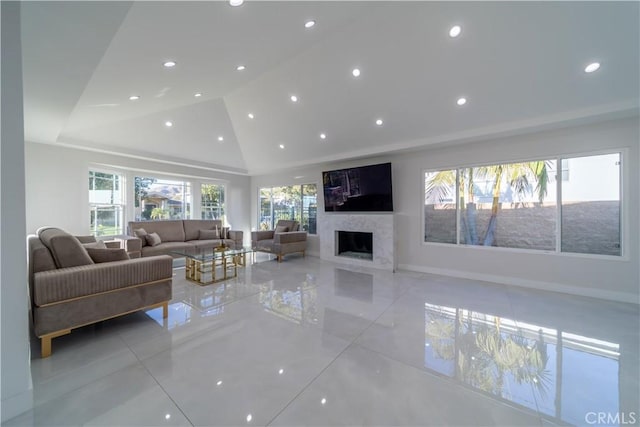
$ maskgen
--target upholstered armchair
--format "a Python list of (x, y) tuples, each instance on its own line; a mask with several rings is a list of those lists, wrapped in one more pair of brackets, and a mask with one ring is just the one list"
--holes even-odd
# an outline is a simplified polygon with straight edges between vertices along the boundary
[(282, 257), (286, 254), (300, 252), (305, 255), (307, 243), (307, 231), (299, 231), (299, 222), (291, 220), (279, 220), (274, 230), (256, 231), (251, 232), (252, 248), (255, 251), (266, 252), (276, 255), (278, 262), (282, 262)]

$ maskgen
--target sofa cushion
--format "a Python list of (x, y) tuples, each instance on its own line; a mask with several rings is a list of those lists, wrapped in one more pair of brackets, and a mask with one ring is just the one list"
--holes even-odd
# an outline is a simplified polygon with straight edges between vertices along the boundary
[(145, 257), (157, 255), (174, 255), (168, 252), (176, 250), (193, 249), (194, 245), (189, 243), (183, 242), (164, 242), (156, 246), (147, 246), (142, 249), (142, 256)]
[(282, 226), (276, 226), (274, 233), (283, 233), (288, 231), (289, 230), (288, 227)]
[(220, 237), (220, 233), (218, 229), (213, 229), (215, 230), (199, 230), (199, 235), (198, 240), (206, 240), (219, 239)]
[(286, 231), (298, 231), (299, 224), (297, 221), (293, 220), (278, 220), (277, 224), (276, 222), (276, 227), (279, 226), (287, 227), (289, 229)]
[[(185, 233), (182, 220), (155, 220), (153, 221), (134, 221), (127, 223), (129, 224), (128, 228), (133, 236), (133, 230), (143, 228), (148, 233), (157, 233), (163, 242), (185, 242)], [(203, 229), (208, 227), (198, 227), (198, 229)], [(197, 239), (197, 230), (196, 235), (195, 239)]]
[(125, 249), (101, 248), (87, 248), (87, 251), (92, 260), (96, 263), (119, 261), (131, 259)]
[(198, 240), (199, 238), (199, 231), (202, 230), (216, 230), (214, 229), (222, 230), (222, 220), (199, 220), (194, 219), (190, 220), (183, 220), (184, 234), (183, 241)]
[(73, 237), (75, 237), (83, 244), (91, 243), (95, 243), (97, 241), (94, 235), (77, 235)]
[(143, 247), (147, 245), (146, 238), (147, 234), (148, 235), (147, 231), (143, 228), (137, 228), (139, 229), (134, 229), (133, 232), (134, 236), (139, 238), (141, 242), (141, 246)]
[(82, 246), (86, 249), (91, 249), (89, 248), (96, 249), (106, 249), (107, 247), (104, 241), (100, 240), (88, 243), (82, 243)]
[(160, 237), (157, 233), (154, 232), (146, 235), (145, 238), (148, 246), (152, 246), (153, 247), (158, 245), (163, 242), (162, 241)]
[(58, 268), (63, 268), (94, 264), (87, 252), (78, 239), (62, 230), (57, 228), (49, 227), (44, 227), (37, 230), (37, 235), (45, 246), (49, 249)]

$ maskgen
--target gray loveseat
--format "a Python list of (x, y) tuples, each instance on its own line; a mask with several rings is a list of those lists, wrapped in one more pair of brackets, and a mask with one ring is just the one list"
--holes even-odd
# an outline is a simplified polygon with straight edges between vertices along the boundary
[[(165, 256), (131, 259), (124, 249), (103, 248), (98, 245), (82, 244), (80, 239), (57, 228), (43, 227), (37, 231), (37, 235), (28, 235), (28, 252), (29, 290), (34, 333), (41, 339), (41, 355), (44, 359), (51, 354), (51, 339), (69, 333), (73, 329), (143, 309), (162, 307), (164, 318), (168, 313), (168, 302), (172, 297), (172, 257)], [(95, 239), (84, 237), (82, 241), (87, 242)]]
[[(222, 240), (231, 249), (243, 248), (243, 232), (222, 227), (222, 220), (160, 220), (158, 221), (133, 221), (128, 223), (128, 235), (138, 237), (139, 243), (139, 250), (142, 257), (164, 254), (170, 254), (171, 251), (197, 248), (200, 249), (207, 249), (219, 246)], [(132, 242), (130, 238), (127, 242), (127, 251), (135, 253), (135, 246), (138, 242)], [(155, 242), (148, 236), (154, 233), (158, 236), (159, 242)]]
[(255, 251), (266, 252), (276, 255), (278, 262), (282, 261), (284, 255), (292, 253), (300, 252), (304, 258), (307, 245), (307, 231), (299, 231), (299, 222), (292, 220), (278, 220), (275, 230), (251, 231), (252, 249)]

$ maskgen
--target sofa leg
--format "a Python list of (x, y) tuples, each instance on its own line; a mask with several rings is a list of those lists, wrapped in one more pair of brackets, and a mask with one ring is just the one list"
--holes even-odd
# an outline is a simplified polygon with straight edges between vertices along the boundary
[(303, 249), (302, 254), (303, 258), (305, 258), (305, 252)]
[(60, 331), (45, 335), (41, 337), (41, 357), (46, 358), (50, 356), (52, 352), (51, 343), (51, 339), (64, 335), (68, 334), (72, 331), (70, 329), (66, 330)]
[(162, 306), (163, 310), (163, 319), (169, 318), (168, 317), (168, 302), (164, 302)]
[(282, 262), (282, 255), (277, 255), (277, 262), (280, 263)]

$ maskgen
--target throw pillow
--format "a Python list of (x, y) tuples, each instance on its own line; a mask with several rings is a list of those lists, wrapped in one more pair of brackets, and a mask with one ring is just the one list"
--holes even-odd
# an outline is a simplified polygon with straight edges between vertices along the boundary
[(59, 268), (64, 268), (85, 265), (94, 264), (87, 252), (78, 239), (70, 234), (60, 229), (51, 227), (41, 227), (36, 233), (44, 245), (50, 250), (56, 265)]
[(145, 237), (148, 245), (153, 247), (158, 245), (161, 243), (161, 239), (159, 235), (156, 232), (148, 234)]
[(91, 249), (89, 248), (96, 249), (105, 249), (107, 248), (105, 243), (101, 240), (97, 240), (99, 241), (88, 243), (84, 243), (82, 244), (85, 249)]
[(274, 234), (275, 233), (283, 233), (288, 231), (288, 227), (280, 226), (276, 226)]
[(134, 229), (133, 231), (134, 235), (140, 239), (141, 241), (141, 246), (143, 247), (147, 245), (146, 237), (148, 234), (144, 228), (139, 228), (141, 229)]
[(87, 251), (92, 260), (96, 263), (100, 263), (118, 261), (131, 259), (125, 249), (107, 248), (102, 249), (96, 248), (87, 248)]
[(214, 229), (212, 230), (201, 230), (203, 229), (199, 230), (199, 240), (209, 240), (218, 239), (220, 238), (219, 231)]

